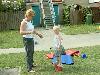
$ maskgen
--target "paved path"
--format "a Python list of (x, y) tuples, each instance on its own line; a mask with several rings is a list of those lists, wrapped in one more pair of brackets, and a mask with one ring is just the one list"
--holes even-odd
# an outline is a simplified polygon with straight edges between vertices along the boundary
[[(63, 45), (65, 48), (65, 49), (69, 48), (73, 48), (80, 47), (89, 46), (100, 45), (100, 33), (95, 33), (85, 34), (71, 35), (66, 35), (62, 33), (63, 41)], [(51, 30), (42, 30), (44, 29), (40, 30), (44, 36), (44, 38), (40, 39), (39, 37), (35, 36), (37, 41), (39, 44), (35, 45), (35, 51), (37, 51), (46, 50), (44, 51), (49, 50), (50, 47), (52, 47), (53, 33), (53, 31)], [(17, 53), (24, 52), (24, 48), (11, 48), (9, 49), (0, 49), (0, 54), (5, 53)]]

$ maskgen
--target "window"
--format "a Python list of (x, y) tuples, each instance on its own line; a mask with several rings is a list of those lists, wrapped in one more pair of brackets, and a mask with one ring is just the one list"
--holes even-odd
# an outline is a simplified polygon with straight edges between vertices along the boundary
[(89, 3), (100, 2), (100, 0), (89, 0)]

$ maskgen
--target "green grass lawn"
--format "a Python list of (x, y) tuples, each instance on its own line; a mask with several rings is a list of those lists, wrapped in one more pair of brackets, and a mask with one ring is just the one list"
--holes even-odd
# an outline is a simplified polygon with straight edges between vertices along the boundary
[(52, 65), (50, 60), (48, 59), (46, 59), (45, 54), (49, 52), (40, 51), (36, 51), (34, 55), (35, 57), (34, 56), (35, 62), (39, 65), (35, 68), (36, 72), (34, 73), (28, 73), (26, 70), (25, 59), (25, 55), (24, 53), (14, 54), (6, 54), (8, 55), (4, 54), (0, 55), (0, 68), (11, 67), (11, 68), (20, 66), (21, 68), (21, 75), (99, 75), (100, 73), (100, 46), (94, 46), (92, 47), (76, 48), (76, 50), (79, 50), (81, 54), (83, 53), (87, 54), (87, 58), (85, 59), (81, 58), (81, 56), (77, 57), (74, 57), (74, 65), (63, 65), (64, 67), (63, 66), (63, 71), (61, 72), (55, 72), (54, 67)]
[(67, 26), (62, 27), (62, 32), (66, 34), (66, 35), (70, 35), (71, 33), (71, 35), (80, 34), (85, 34), (93, 32), (100, 32), (100, 30), (97, 30), (97, 27), (100, 25), (73, 25), (69, 26), (65, 25)]
[(23, 47), (23, 44), (22, 37), (19, 33), (19, 31), (11, 30), (7, 31), (4, 31), (0, 32), (0, 48), (18, 48)]

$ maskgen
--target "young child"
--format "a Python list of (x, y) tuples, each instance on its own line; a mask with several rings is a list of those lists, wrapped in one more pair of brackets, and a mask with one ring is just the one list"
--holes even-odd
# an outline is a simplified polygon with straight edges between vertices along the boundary
[(39, 36), (40, 38), (44, 38), (43, 37), (41, 34), (34, 30), (34, 27), (31, 22), (32, 18), (35, 16), (35, 12), (31, 9), (28, 9), (25, 14), (25, 17), (21, 23), (20, 28), (20, 33), (23, 37), (23, 42), (25, 47), (26, 55), (27, 68), (28, 72), (35, 72), (35, 71), (31, 69), (36, 66), (32, 63), (34, 63), (33, 57), (34, 51), (34, 39), (33, 35), (35, 34)]
[(56, 65), (62, 67), (61, 58), (61, 54), (65, 53), (64, 52), (64, 49), (62, 45), (62, 40), (63, 40), (60, 34), (60, 27), (59, 26), (55, 26), (53, 27), (54, 35), (54, 47), (55, 53), (55, 57), (57, 57), (57, 60)]

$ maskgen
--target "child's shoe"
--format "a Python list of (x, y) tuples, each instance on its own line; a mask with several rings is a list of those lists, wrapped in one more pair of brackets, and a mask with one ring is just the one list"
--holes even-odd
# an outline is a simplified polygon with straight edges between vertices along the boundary
[(55, 65), (55, 71), (57, 72), (62, 71), (62, 67), (58, 65)]
[(62, 71), (62, 67), (60, 66), (58, 66), (57, 71)]
[(27, 72), (36, 72), (34, 70), (30, 70)]

